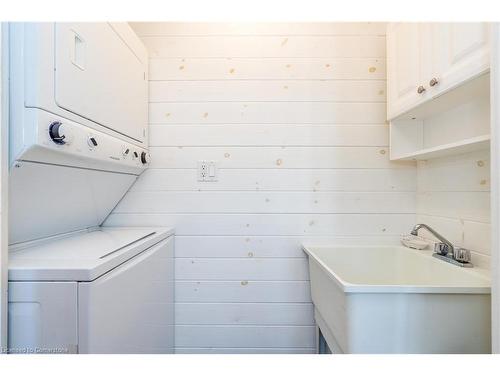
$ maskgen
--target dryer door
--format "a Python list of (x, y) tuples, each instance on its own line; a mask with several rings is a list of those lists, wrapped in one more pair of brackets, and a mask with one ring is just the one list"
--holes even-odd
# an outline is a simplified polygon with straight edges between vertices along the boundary
[[(143, 143), (146, 139), (147, 111), (147, 58), (144, 51), (135, 43), (137, 38), (129, 28), (114, 26), (108, 23), (57, 23), (55, 27), (55, 100), (58, 106)], [(125, 30), (128, 34), (124, 35)]]

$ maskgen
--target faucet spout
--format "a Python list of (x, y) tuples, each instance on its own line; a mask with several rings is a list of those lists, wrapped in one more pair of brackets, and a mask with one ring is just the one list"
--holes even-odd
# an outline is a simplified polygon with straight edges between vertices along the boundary
[(455, 249), (452, 243), (445, 238), (429, 226), (425, 224), (419, 224), (415, 225), (411, 232), (411, 234), (416, 236), (418, 235), (418, 231), (422, 228), (426, 229), (428, 231), (441, 242), (447, 245), (448, 249), (450, 250), (452, 255), (454, 255), (454, 251)]

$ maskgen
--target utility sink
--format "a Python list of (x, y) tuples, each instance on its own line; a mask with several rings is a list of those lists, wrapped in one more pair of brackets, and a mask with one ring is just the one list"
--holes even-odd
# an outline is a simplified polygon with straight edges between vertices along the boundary
[(303, 245), (304, 251), (308, 254), (312, 296), (316, 321), (332, 353), (491, 353), (491, 317), (490, 280), (485, 270), (475, 268), (465, 269), (447, 263), (432, 257), (431, 251), (409, 249), (401, 246), (359, 246), (319, 247)]

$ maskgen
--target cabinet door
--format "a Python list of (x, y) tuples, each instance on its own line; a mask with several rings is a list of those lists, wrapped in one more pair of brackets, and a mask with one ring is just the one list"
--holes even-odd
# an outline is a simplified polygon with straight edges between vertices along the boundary
[(425, 82), (428, 86), (430, 80), (434, 78), (438, 80), (438, 84), (431, 88), (432, 96), (459, 85), (465, 81), (474, 77), (488, 70), (489, 66), (489, 25), (485, 23), (439, 23), (431, 24), (433, 45), (433, 68), (430, 76), (425, 77)]
[(408, 109), (413, 107), (425, 97), (426, 92), (419, 94), (416, 89), (424, 83), (421, 80), (421, 59), (422, 55), (421, 30), (421, 25), (417, 23), (397, 23), (393, 24), (389, 24), (387, 32), (387, 53), (388, 103), (387, 107), (388, 115), (388, 119), (391, 119)]

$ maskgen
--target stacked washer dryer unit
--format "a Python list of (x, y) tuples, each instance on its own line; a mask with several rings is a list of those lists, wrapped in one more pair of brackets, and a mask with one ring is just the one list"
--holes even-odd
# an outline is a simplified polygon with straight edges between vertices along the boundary
[(171, 353), (173, 349), (173, 231), (165, 228), (117, 228), (101, 226), (105, 219), (149, 163), (147, 139), (147, 52), (127, 23), (72, 23), (56, 24), (26, 23), (10, 25), (10, 158), (11, 162), (9, 204), (9, 348), (11, 352), (86, 353)]

